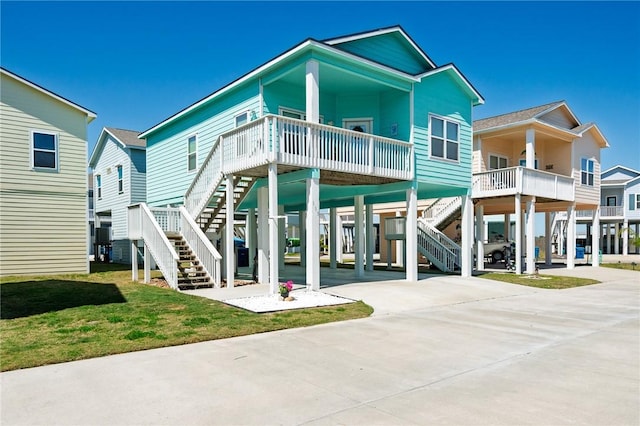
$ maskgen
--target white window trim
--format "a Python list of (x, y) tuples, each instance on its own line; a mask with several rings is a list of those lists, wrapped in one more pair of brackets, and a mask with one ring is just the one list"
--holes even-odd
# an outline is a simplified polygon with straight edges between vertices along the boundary
[[(580, 174), (579, 185), (591, 188), (595, 188), (595, 187), (596, 163), (595, 159), (592, 156), (591, 158), (587, 157), (581, 157), (580, 160)], [(593, 185), (589, 185), (588, 183), (585, 184), (582, 183), (582, 173), (585, 172), (588, 174), (591, 173), (593, 176)], [(587, 160), (587, 164), (590, 160), (593, 164), (593, 172), (588, 172), (588, 168), (587, 170), (583, 170), (582, 167), (582, 160)], [(587, 181), (588, 182), (588, 178)]]
[[(30, 168), (35, 171), (42, 172), (50, 172), (55, 173), (59, 171), (59, 163), (60, 159), (59, 152), (59, 133), (45, 130), (36, 129), (32, 129), (30, 132)], [(34, 165), (35, 160), (34, 151), (36, 150), (34, 144), (34, 136), (36, 133), (54, 136), (54, 141), (55, 163), (56, 167), (52, 168), (36, 166)], [(51, 152), (52, 151), (39, 149), (39, 151)]]
[(640, 210), (640, 193), (638, 193), (634, 195), (636, 195), (635, 206), (635, 210)]
[(94, 195), (95, 195), (97, 200), (101, 200), (102, 198), (102, 183), (101, 174), (96, 174), (95, 177), (95, 191)]
[[(239, 128), (237, 127), (243, 126), (247, 124), (251, 121), (251, 117), (250, 112), (249, 110), (245, 110), (239, 113), (234, 116), (234, 128)], [(237, 124), (237, 119), (245, 114), (246, 116), (246, 123), (243, 124), (239, 126)]]
[(491, 169), (490, 163), (491, 165), (491, 157), (495, 157), (499, 159), (503, 159), (506, 160), (506, 164), (505, 168), (509, 168), (509, 157), (506, 156), (502, 154), (488, 153), (487, 162), (487, 170), (498, 170), (496, 169)]
[[(122, 164), (116, 165), (117, 184), (118, 186), (118, 194), (124, 194), (124, 168)], [(118, 169), (119, 167), (122, 171), (122, 177), (121, 179), (119, 175), (118, 177)], [(120, 190), (120, 183), (122, 180), (122, 190)]]
[[(186, 165), (187, 173), (191, 174), (197, 172), (198, 168), (198, 150), (199, 146), (198, 135), (199, 134), (195, 133), (187, 136), (186, 146), (187, 148), (187, 160)], [(191, 153), (190, 155), (189, 148), (189, 141), (192, 137), (195, 138), (195, 153), (194, 151), (195, 159), (195, 165), (194, 169), (190, 170), (189, 167), (189, 160)]]
[[(306, 112), (301, 110), (298, 110), (293, 108), (285, 107), (281, 107), (281, 105), (278, 109), (278, 115), (283, 116), (284, 116), (284, 112), (287, 112), (291, 114), (297, 114), (301, 116), (300, 120), (306, 121)], [(319, 124), (323, 124), (324, 123), (324, 119), (323, 115), (319, 115)], [(289, 118), (291, 117), (286, 117)]]
[(373, 117), (350, 117), (348, 118), (344, 118), (342, 121), (342, 128), (347, 129), (349, 123), (367, 123), (369, 127), (369, 134), (373, 134), (373, 128), (374, 122)]
[[(460, 121), (447, 117), (436, 114), (430, 113), (428, 115), (428, 133), (427, 137), (428, 143), (428, 150), (429, 158), (434, 160), (448, 162), (454, 164), (460, 164), (460, 149), (461, 145), (460, 136), (461, 125)], [(444, 143), (443, 151), (444, 155), (443, 157), (433, 156), (431, 143), (432, 139), (431, 134), (432, 129), (431, 122), (431, 118), (435, 118), (445, 121), (444, 128), (445, 132)], [(447, 143), (446, 132), (446, 123), (449, 122), (454, 123), (458, 125), (458, 139), (457, 143), (458, 147), (458, 159), (454, 160), (447, 158), (446, 153), (447, 155), (446, 148)]]

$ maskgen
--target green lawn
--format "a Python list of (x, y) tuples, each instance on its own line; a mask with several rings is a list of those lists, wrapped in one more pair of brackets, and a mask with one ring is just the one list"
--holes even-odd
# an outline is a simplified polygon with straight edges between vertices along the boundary
[(631, 270), (640, 271), (640, 264), (637, 263), (639, 262), (623, 263), (620, 262), (616, 263), (604, 263), (599, 266), (604, 267), (619, 269)]
[(561, 276), (543, 275), (536, 276), (530, 275), (518, 275), (510, 273), (486, 273), (477, 276), (482, 278), (539, 288), (552, 289), (563, 289), (599, 283), (600, 281), (582, 278)]
[(295, 310), (264, 314), (256, 314), (212, 300), (180, 293), (173, 290), (130, 282), (130, 270), (111, 266), (95, 265), (100, 271), (85, 275), (71, 275), (44, 277), (5, 277), (0, 284), (0, 334), (2, 338), (0, 349), (0, 369), (4, 371), (140, 350), (184, 344), (365, 317), (374, 312), (371, 307), (361, 302), (335, 306)]

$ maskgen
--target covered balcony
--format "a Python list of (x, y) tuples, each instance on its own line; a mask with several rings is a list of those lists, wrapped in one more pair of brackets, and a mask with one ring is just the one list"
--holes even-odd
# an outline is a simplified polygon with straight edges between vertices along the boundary
[(574, 179), (570, 177), (519, 166), (487, 171), (473, 174), (472, 185), (472, 198), (483, 198), (510, 196), (518, 194), (526, 196), (534, 196), (542, 198), (573, 202), (575, 197), (574, 190)]

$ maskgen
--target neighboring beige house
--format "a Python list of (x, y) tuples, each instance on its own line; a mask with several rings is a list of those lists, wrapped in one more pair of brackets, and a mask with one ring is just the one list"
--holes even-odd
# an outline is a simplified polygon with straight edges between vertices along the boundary
[(56, 94), (5, 69), (0, 68), (1, 81), (0, 106), (0, 275), (17, 275), (88, 272), (87, 221), (87, 125), (96, 118), (96, 114)]

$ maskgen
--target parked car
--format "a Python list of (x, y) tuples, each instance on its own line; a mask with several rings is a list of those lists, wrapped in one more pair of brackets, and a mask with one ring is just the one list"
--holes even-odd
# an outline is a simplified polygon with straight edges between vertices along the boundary
[(515, 243), (503, 240), (484, 243), (484, 253), (485, 259), (489, 259), (490, 263), (496, 263), (504, 260), (506, 251), (509, 250), (513, 253), (513, 244)]

